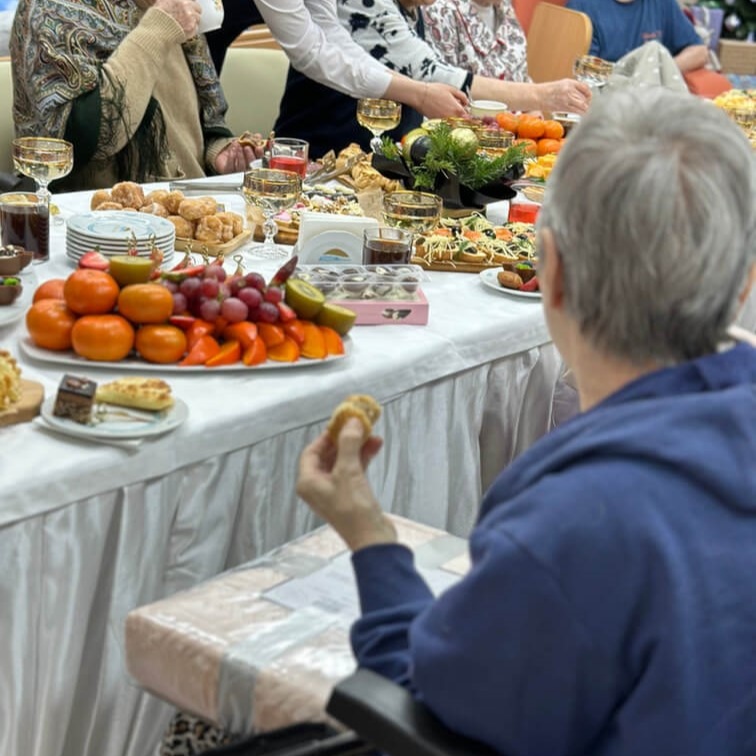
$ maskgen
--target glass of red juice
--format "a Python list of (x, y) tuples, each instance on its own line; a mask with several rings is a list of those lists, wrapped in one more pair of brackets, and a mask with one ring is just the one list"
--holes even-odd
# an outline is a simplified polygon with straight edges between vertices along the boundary
[(412, 233), (406, 230), (390, 227), (373, 227), (365, 229), (363, 240), (363, 264), (370, 265), (400, 265), (409, 263), (411, 259), (412, 245)]
[(31, 192), (13, 192), (0, 195), (0, 241), (2, 245), (18, 245), (32, 253), (32, 263), (46, 262), (49, 258), (49, 208), (45, 198)]
[(270, 146), (269, 166), (271, 169), (292, 171), (298, 174), (304, 180), (307, 170), (309, 145), (307, 141), (293, 138), (274, 138)]
[(535, 223), (541, 206), (535, 203), (525, 203), (512, 201), (509, 208), (508, 221), (513, 222)]

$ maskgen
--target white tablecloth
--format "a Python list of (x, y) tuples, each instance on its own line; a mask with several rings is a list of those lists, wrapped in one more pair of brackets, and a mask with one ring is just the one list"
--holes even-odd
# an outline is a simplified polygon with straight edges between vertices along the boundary
[[(188, 421), (172, 434), (146, 442), (134, 450), (53, 435), (34, 423), (0, 428), (0, 753), (16, 756), (143, 756), (152, 752), (172, 711), (129, 681), (123, 663), (123, 620), (131, 609), (183, 589), (305, 533), (318, 524), (293, 493), (296, 464), (302, 447), (321, 431), (334, 405), (348, 392), (370, 392), (383, 403), (385, 414), (377, 428), (387, 443), (369, 474), (385, 509), (466, 537), (482, 492), (498, 471), (546, 430), (560, 361), (549, 341), (539, 304), (485, 289), (474, 274), (431, 273), (423, 286), (432, 307), (428, 326), (357, 327), (352, 333), (352, 351), (347, 361), (306, 369), (165, 375), (190, 409)], [(21, 358), (18, 343), (26, 334), (22, 322), (0, 327), (0, 346), (18, 355), (25, 377), (43, 382), (49, 395), (55, 392), (64, 369)], [(32, 270), (39, 280), (66, 275), (73, 269), (65, 257), (64, 226), (53, 226), (51, 261)], [(65, 215), (88, 208), (88, 195), (63, 195), (55, 198)], [(248, 266), (270, 275), (276, 266), (248, 259)], [(96, 381), (117, 377), (119, 372), (92, 368)], [(230, 210), (241, 199), (223, 196)]]

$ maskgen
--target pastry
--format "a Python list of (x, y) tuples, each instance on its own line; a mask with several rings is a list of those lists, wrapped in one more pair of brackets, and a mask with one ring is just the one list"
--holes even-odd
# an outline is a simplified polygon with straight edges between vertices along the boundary
[(161, 379), (134, 376), (119, 379), (99, 386), (96, 393), (97, 401), (109, 404), (153, 411), (165, 410), (173, 406), (174, 401), (169, 384)]
[(178, 207), (178, 215), (190, 221), (197, 221), (206, 216), (214, 215), (217, 209), (217, 202), (213, 197), (207, 196), (194, 198), (187, 198), (181, 201)]
[(350, 418), (357, 418), (363, 425), (363, 439), (365, 440), (371, 435), (373, 425), (381, 415), (381, 408), (378, 402), (372, 397), (368, 395), (350, 395), (335, 408), (326, 430), (331, 439), (336, 443), (343, 426)]
[(144, 191), (138, 183), (130, 181), (123, 181), (115, 184), (112, 188), (111, 193), (111, 197), (113, 201), (122, 204), (124, 208), (129, 208), (137, 210), (145, 203)]
[(0, 350), (0, 410), (6, 409), (12, 404), (17, 402), (20, 398), (20, 378), (21, 372), (15, 360), (10, 353), (4, 350)]
[(61, 380), (58, 390), (53, 410), (53, 416), (69, 419), (80, 424), (86, 424), (90, 422), (97, 384), (93, 381), (86, 378), (65, 374)]

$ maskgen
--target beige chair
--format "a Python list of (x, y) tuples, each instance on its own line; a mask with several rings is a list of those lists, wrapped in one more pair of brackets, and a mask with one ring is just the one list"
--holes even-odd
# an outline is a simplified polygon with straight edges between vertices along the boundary
[(11, 144), (15, 134), (12, 110), (13, 100), (13, 95), (10, 58), (3, 56), (0, 60), (0, 172), (12, 172)]
[(540, 2), (535, 6), (527, 34), (527, 49), (528, 71), (533, 81), (540, 83), (565, 78), (573, 78), (573, 64), (576, 58), (589, 53), (592, 36), (592, 24), (587, 15), (549, 2)]
[(284, 89), (288, 67), (288, 59), (283, 51), (258, 47), (249, 48), (232, 46), (228, 49), (221, 75), (221, 81), (229, 106), (226, 119), (229, 127), (234, 134), (240, 134), (246, 130), (266, 134), (271, 130), (278, 114), (280, 101)]

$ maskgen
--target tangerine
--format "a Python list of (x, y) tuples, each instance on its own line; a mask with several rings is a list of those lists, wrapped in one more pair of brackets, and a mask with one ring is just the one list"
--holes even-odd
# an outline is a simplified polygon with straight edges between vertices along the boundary
[(527, 115), (520, 116), (517, 132), (517, 136), (521, 138), (538, 139), (544, 135), (545, 128), (543, 119), (539, 117)]
[(519, 122), (519, 118), (514, 114), (507, 112), (503, 112), (496, 115), (496, 121), (500, 128), (515, 134), (517, 133)]
[(64, 291), (65, 279), (55, 278), (46, 281), (39, 285), (35, 291), (33, 297), (33, 304), (44, 299), (51, 299), (64, 300)]
[(187, 341), (186, 334), (180, 329), (171, 325), (159, 325), (152, 324), (143, 326), (136, 332), (135, 347), (142, 358), (149, 362), (164, 364), (175, 363), (182, 359), (187, 350)]
[(66, 279), (64, 287), (64, 298), (69, 308), (74, 312), (81, 315), (102, 314), (110, 312), (116, 304), (119, 292), (119, 287), (116, 281), (107, 273), (99, 270), (82, 268), (75, 271)]
[(134, 323), (141, 324), (156, 324), (163, 323), (173, 314), (173, 296), (167, 288), (159, 284), (147, 283), (128, 285), (121, 290), (118, 299), (118, 310), (121, 315)]
[(537, 155), (541, 156), (549, 154), (554, 154), (559, 152), (562, 146), (562, 141), (558, 139), (544, 138), (537, 141)]
[(514, 140), (514, 144), (520, 144), (524, 145), (528, 154), (535, 156), (537, 155), (537, 144), (534, 139), (524, 138), (519, 138)]
[(72, 330), (71, 337), (73, 349), (78, 355), (94, 361), (118, 361), (126, 357), (134, 345), (135, 336), (133, 327), (126, 319), (119, 315), (113, 314), (100, 314), (96, 315), (85, 315), (77, 320)]
[(551, 139), (559, 139), (563, 138), (565, 133), (563, 125), (557, 121), (551, 120), (544, 120), (544, 137)]
[(67, 306), (65, 302), (59, 299), (49, 298), (51, 299), (42, 299), (32, 305), (26, 315), (26, 325), (33, 343), (40, 348), (56, 351), (62, 351), (72, 348), (72, 330), (76, 321), (76, 316)]

